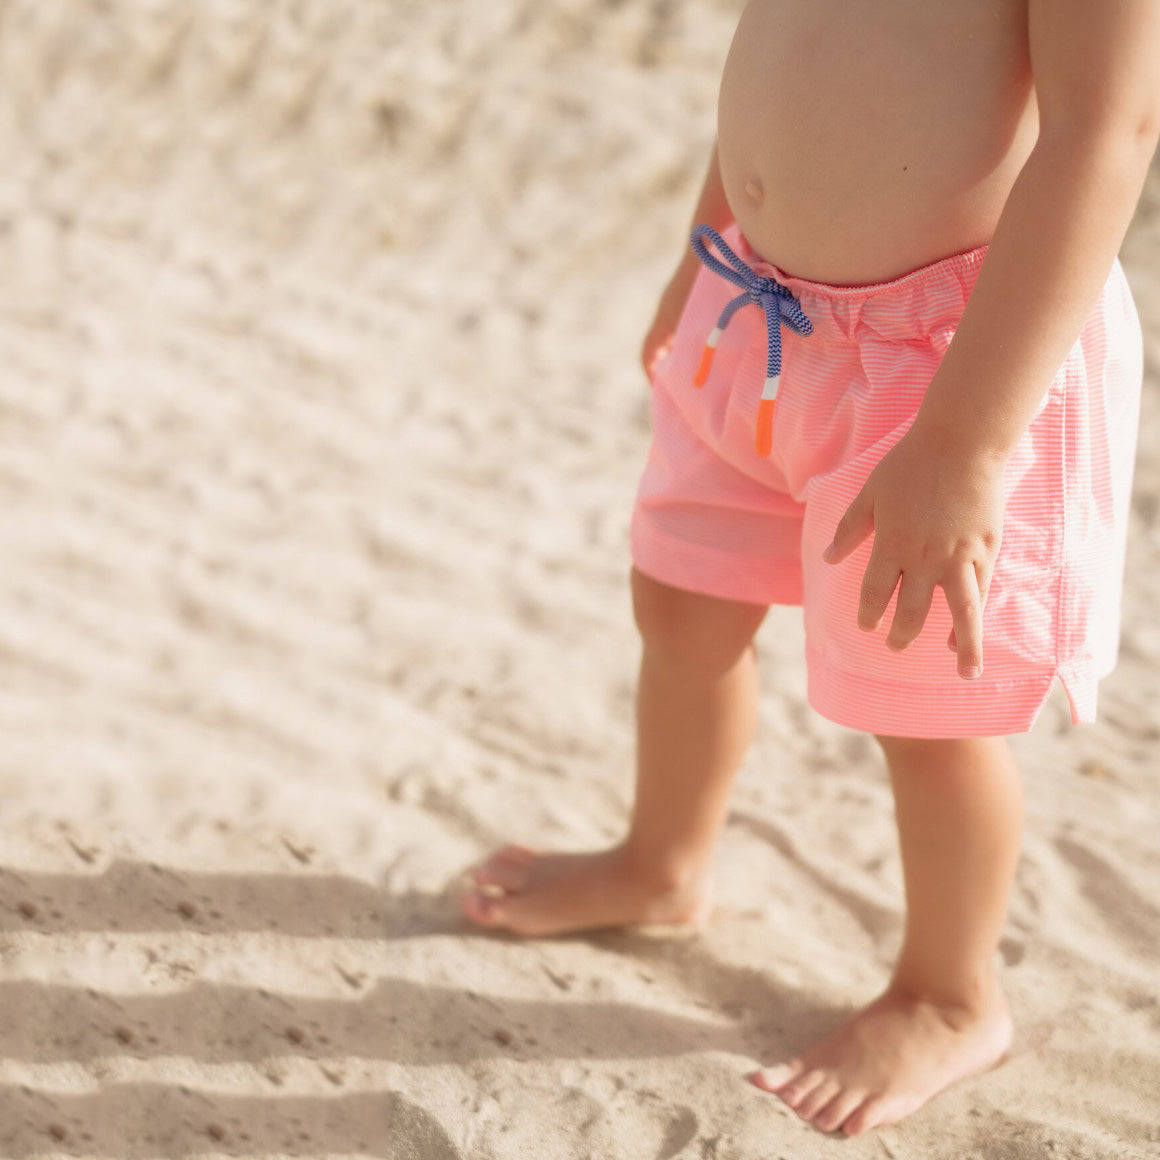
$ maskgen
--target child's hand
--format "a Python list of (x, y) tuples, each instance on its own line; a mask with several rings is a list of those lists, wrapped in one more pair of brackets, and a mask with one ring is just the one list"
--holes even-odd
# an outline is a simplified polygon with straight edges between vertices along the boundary
[(658, 363), (670, 349), (680, 316), (700, 266), (699, 260), (694, 257), (683, 261), (663, 291), (652, 324), (641, 348), (641, 362), (647, 376), (651, 379)]
[(858, 614), (859, 627), (870, 632), (878, 627), (896, 587), (898, 600), (886, 643), (894, 649), (904, 649), (917, 637), (926, 620), (936, 586), (943, 588), (954, 624), (947, 645), (958, 652), (958, 675), (969, 680), (982, 674), (982, 614), (1001, 541), (1004, 508), (1001, 465), (977, 455), (944, 446), (912, 429), (877, 465), (839, 523), (832, 542), (822, 557), (831, 564), (846, 558), (873, 531), (875, 540), (863, 579)]

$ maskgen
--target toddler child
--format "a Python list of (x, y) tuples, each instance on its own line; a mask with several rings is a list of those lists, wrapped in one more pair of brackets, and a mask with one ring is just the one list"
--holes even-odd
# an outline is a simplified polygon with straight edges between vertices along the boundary
[(694, 219), (693, 244), (664, 291), (642, 353), (652, 384), (653, 439), (634, 510), (632, 592), (643, 648), (638, 695), (638, 759), (634, 810), (624, 841), (602, 852), (554, 854), (508, 846), (475, 868), (461, 905), (473, 922), (533, 935), (636, 922), (701, 923), (711, 906), (708, 870), (734, 775), (756, 725), (755, 633), (770, 603), (803, 603), (810, 702), (832, 721), (877, 735), (895, 796), (907, 909), (900, 957), (881, 996), (812, 1049), (749, 1077), (820, 1129), (854, 1135), (903, 1118), (948, 1085), (997, 1063), (1010, 1045), (1011, 1019), (993, 965), (1020, 845), (1022, 790), (1004, 735), (1029, 729), (1057, 676), (1077, 722), (1093, 720), (1098, 679), (1113, 667), (1142, 364), (1140, 326), (1116, 257), (1160, 131), (1160, 2), (1151, 0), (879, 0), (749, 0), (721, 79), (717, 141)]

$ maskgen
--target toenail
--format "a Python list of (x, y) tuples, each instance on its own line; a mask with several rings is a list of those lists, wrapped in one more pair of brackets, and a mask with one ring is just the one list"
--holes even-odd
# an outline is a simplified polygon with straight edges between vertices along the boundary
[(474, 912), (474, 916), (479, 919), (490, 919), (496, 916), (499, 909), (497, 901), (481, 892), (477, 891), (467, 895), (466, 901), (469, 910)]
[(769, 1068), (761, 1069), (752, 1074), (759, 1078), (760, 1082), (769, 1088), (773, 1089), (785, 1084), (794, 1073), (792, 1067), (783, 1064)]

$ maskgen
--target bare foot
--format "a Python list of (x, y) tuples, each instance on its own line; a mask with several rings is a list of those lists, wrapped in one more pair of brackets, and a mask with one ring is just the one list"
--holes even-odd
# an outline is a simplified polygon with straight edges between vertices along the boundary
[(460, 906), (466, 917), (483, 926), (506, 928), (522, 935), (539, 936), (601, 927), (641, 924), (701, 925), (708, 916), (710, 904), (707, 876), (679, 887), (658, 883), (635, 868), (622, 847), (589, 854), (539, 854), (520, 846), (507, 846), (470, 871), (470, 882), (460, 895)]
[(890, 989), (804, 1056), (781, 1065), (754, 1072), (749, 1078), (757, 1086), (778, 1096), (804, 1120), (829, 1133), (841, 1129), (850, 1137), (903, 1119), (952, 1083), (996, 1065), (1006, 1051), (1012, 1038), (1012, 1025), (1006, 1002), (996, 984), (991, 1002), (976, 1010), (946, 1007)]

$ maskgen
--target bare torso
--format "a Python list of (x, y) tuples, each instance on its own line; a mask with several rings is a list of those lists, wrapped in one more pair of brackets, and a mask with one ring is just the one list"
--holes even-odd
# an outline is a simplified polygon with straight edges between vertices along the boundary
[(748, 0), (724, 69), (719, 102), (719, 161), (726, 197), (740, 227), (758, 253), (788, 273), (830, 283), (878, 282), (990, 240), (1011, 187), (1034, 144), (1038, 126), (1028, 56), (1026, 0)]

